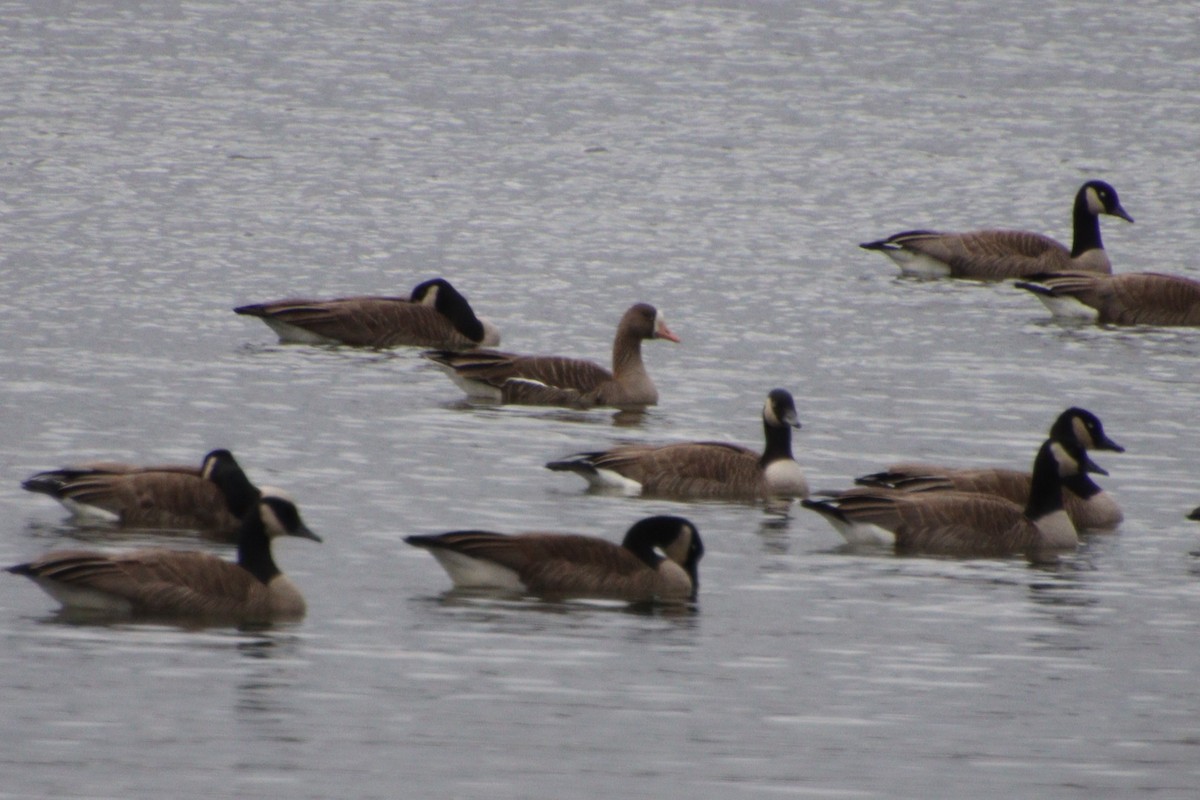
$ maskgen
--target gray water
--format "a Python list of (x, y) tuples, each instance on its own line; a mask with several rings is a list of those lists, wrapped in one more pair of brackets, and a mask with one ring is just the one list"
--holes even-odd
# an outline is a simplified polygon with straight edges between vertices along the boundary
[[(1200, 333), (1058, 326), (1033, 298), (1009, 286), (910, 281), (855, 243), (911, 227), (1018, 227), (1070, 239), (1070, 200), (1083, 179), (1109, 179), (1137, 224), (1104, 219), (1105, 241), (1118, 271), (1158, 270), (1198, 276), (1200, 13), (1194, 3), (911, 3), (907, 4), (351, 3), (5, 3), (0, 6), (0, 564), (79, 544), (115, 550), (164, 542), (162, 534), (77, 528), (54, 502), (18, 488), (28, 473), (87, 458), (194, 463), (211, 447), (232, 447), (255, 482), (287, 487), (325, 543), (282, 542), (276, 557), (310, 600), (304, 622), (245, 630), (123, 622), (78, 625), (26, 580), (0, 575), (0, 797), (536, 797), (1193, 797), (1200, 788), (1200, 528), (1183, 517), (1200, 499), (1195, 418)], [(542, 470), (544, 460), (622, 440), (724, 439), (759, 446), (761, 400), (774, 385), (795, 393), (802, 421), (796, 452), (814, 487), (839, 486), (898, 457), (1026, 466), (1053, 416), (1072, 403), (1093, 409), (1128, 453), (1098, 455), (1127, 522), (1054, 565), (849, 553), (823, 519), (798, 507), (785, 517), (740, 504), (689, 504), (585, 494), (578, 479)], [(508, 349), (606, 358), (617, 317), (633, 301), (655, 302), (684, 342), (646, 345), (662, 404), (632, 421), (599, 411), (467, 407), (457, 388), (413, 353), (285, 346), (231, 306), (296, 294), (400, 293), (432, 275), (445, 275), (503, 329)], [(467, 527), (577, 531), (617, 539), (634, 519), (663, 511), (691, 517), (707, 542), (698, 608), (688, 613), (454, 595), (438, 565), (401, 536)], [(171, 547), (214, 547), (177, 533)]]

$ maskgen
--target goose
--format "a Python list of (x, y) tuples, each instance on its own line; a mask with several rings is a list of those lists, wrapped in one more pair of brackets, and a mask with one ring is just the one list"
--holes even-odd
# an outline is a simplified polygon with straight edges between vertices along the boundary
[(217, 449), (208, 453), (199, 468), (183, 465), (140, 466), (126, 463), (97, 461), (38, 473), (23, 481), (22, 489), (51, 496), (78, 518), (115, 522), (125, 526), (201, 530), (221, 538), (233, 538), (241, 527), (241, 518), (260, 496), (259, 490), (251, 483), (229, 450)]
[(1188, 515), (1188, 519), (1195, 520), (1200, 520), (1200, 505)]
[(1101, 324), (1175, 326), (1200, 326), (1200, 281), (1174, 275), (1146, 272), (1099, 275), (1083, 272), (1040, 273), (1014, 285), (1034, 293), (1054, 315), (1061, 318), (1090, 320)]
[(234, 313), (260, 318), (279, 335), (281, 343), (338, 344), (382, 348), (405, 345), (456, 350), (482, 346), (495, 347), (501, 342), (499, 332), (493, 324), (477, 317), (466, 299), (446, 279), (436, 278), (417, 285), (409, 297), (354, 296), (327, 300), (288, 299), (236, 307)]
[(1099, 273), (1112, 273), (1111, 264), (1102, 244), (1098, 215), (1107, 213), (1132, 223), (1133, 219), (1122, 207), (1115, 189), (1103, 181), (1093, 180), (1085, 183), (1076, 194), (1073, 213), (1073, 247), (1069, 249), (1053, 239), (1033, 232), (1006, 230), (982, 230), (960, 233), (919, 230), (900, 232), (885, 239), (859, 244), (863, 249), (880, 251), (899, 266), (903, 274), (921, 277), (954, 277), (984, 280), (1001, 280), (1052, 271), (1083, 270)]
[(271, 544), (276, 537), (289, 535), (321, 542), (319, 537), (305, 526), (293, 501), (280, 495), (265, 495), (257, 500), (241, 522), (236, 563), (203, 552), (150, 549), (114, 554), (83, 550), (54, 551), (34, 561), (6, 568), (9, 573), (28, 576), (66, 609), (141, 616), (225, 618), (252, 621), (302, 618), (306, 609), (305, 600), (291, 581), (278, 569), (272, 557)]
[(695, 600), (698, 587), (698, 564), (705, 550), (697, 529), (689, 520), (675, 516), (655, 516), (642, 519), (628, 529), (621, 546), (601, 538), (574, 534), (533, 532), (511, 535), (474, 530), (406, 537), (407, 544), (429, 550), (444, 568), (457, 588), (495, 589), (532, 594), (550, 599), (587, 598), (621, 600), (631, 602)]
[[(937, 490), (952, 490), (996, 495), (1023, 506), (1029, 498), (1032, 479), (1030, 472), (1004, 468), (958, 468), (926, 463), (897, 463), (889, 466), (883, 471), (859, 477), (854, 482), (864, 487), (885, 488), (907, 492)], [(1075, 528), (1082, 530), (1112, 530), (1123, 521), (1123, 513), (1116, 501), (1091, 479), (1086, 470), (1063, 478), (1063, 505)], [(1056, 419), (1049, 432), (1049, 438), (1074, 449), (1124, 452), (1125, 448), (1118, 444), (1107, 435), (1099, 418), (1087, 409), (1072, 407), (1062, 412)]]
[(629, 308), (621, 318), (613, 343), (611, 372), (595, 362), (558, 356), (522, 355), (486, 350), (459, 353), (445, 350), (427, 352), (423, 354), (446, 372), (472, 399), (500, 403), (585, 407), (608, 406), (625, 408), (655, 405), (659, 394), (642, 361), (641, 341), (645, 339), (664, 339), (677, 343), (681, 340), (668, 328), (661, 313), (651, 304), (639, 303)]
[(760, 499), (806, 497), (808, 492), (807, 482), (792, 454), (791, 429), (800, 427), (793, 398), (787, 390), (776, 388), (769, 393), (762, 411), (765, 447), (761, 455), (740, 445), (720, 442), (686, 442), (662, 445), (623, 444), (604, 451), (579, 453), (544, 465), (550, 470), (575, 472), (586, 480), (592, 488), (618, 489), (626, 493), (697, 499), (756, 500)]
[(1034, 462), (1032, 489), (1024, 506), (994, 495), (952, 491), (904, 493), (883, 489), (852, 492), (826, 500), (803, 500), (801, 505), (823, 515), (851, 544), (891, 544), (898, 552), (951, 555), (998, 556), (1026, 553), (1035, 557), (1073, 548), (1078, 544), (1078, 534), (1062, 506), (1062, 478), (1086, 471), (1108, 474), (1088, 458), (1085, 452), (1047, 438), (1039, 449)]

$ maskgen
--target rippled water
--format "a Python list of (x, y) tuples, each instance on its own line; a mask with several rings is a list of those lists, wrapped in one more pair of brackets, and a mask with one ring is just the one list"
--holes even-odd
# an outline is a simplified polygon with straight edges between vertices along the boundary
[[(1183, 515), (1200, 502), (1195, 417), (1200, 333), (1057, 326), (1036, 301), (1009, 286), (899, 280), (889, 262), (854, 245), (908, 227), (1018, 226), (1068, 239), (1071, 196), (1087, 176), (1112, 181), (1137, 224), (1104, 219), (1104, 238), (1117, 269), (1197, 273), (1197, 12), (1191, 4), (920, 3), (894, 6), (398, 3), (191, 4), (5, 4), (0, 32), (3, 160), (0, 164), (1, 563), (77, 542), (111, 549), (162, 541), (149, 533), (76, 529), (53, 503), (18, 489), (28, 473), (86, 457), (193, 462), (212, 446), (232, 447), (257, 483), (287, 486), (326, 543), (284, 543), (278, 558), (309, 598), (310, 616), (299, 624), (242, 630), (66, 621), (36, 588), (12, 576), (0, 582), (2, 797), (778, 797), (1192, 797), (1200, 785), (1198, 528)], [(836, 486), (898, 457), (1025, 465), (1054, 415), (1071, 403), (1092, 408), (1129, 452), (1100, 456), (1127, 522), (1056, 566), (847, 552), (821, 518), (798, 509), (785, 518), (736, 504), (685, 504), (587, 495), (578, 480), (541, 469), (549, 458), (623, 439), (760, 441), (759, 407), (773, 385), (794, 391), (803, 423), (796, 449), (814, 487)], [(438, 273), (452, 279), (518, 350), (606, 357), (615, 320), (633, 300), (656, 302), (684, 343), (646, 346), (663, 403), (640, 418), (547, 409), (474, 408), (417, 354), (278, 346), (265, 326), (229, 313), (232, 305), (294, 294), (395, 293)], [(683, 614), (454, 595), (433, 559), (400, 543), (402, 535), (464, 527), (565, 529), (617, 538), (635, 518), (664, 511), (690, 516), (707, 542), (698, 610)]]

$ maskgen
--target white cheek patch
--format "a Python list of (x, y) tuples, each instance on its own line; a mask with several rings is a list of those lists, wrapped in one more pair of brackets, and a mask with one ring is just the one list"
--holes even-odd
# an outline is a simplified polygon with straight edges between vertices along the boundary
[(259, 507), (260, 518), (262, 521), (268, 537), (272, 539), (281, 536), (287, 535), (287, 531), (270, 505), (260, 502)]
[(1088, 187), (1086, 194), (1086, 199), (1088, 210), (1094, 215), (1098, 215), (1105, 212), (1105, 206), (1094, 187)]
[(422, 305), (433, 307), (436, 306), (438, 294), (440, 290), (440, 286), (434, 285), (427, 290), (420, 303)]
[(769, 399), (765, 404), (763, 410), (763, 418), (770, 426), (780, 426), (780, 421), (776, 413), (772, 403)]
[(1091, 448), (1095, 446), (1095, 442), (1083, 421), (1077, 417), (1072, 420), (1072, 428), (1076, 441), (1086, 448)]
[(1061, 476), (1072, 476), (1078, 474), (1080, 470), (1079, 462), (1058, 443), (1055, 442), (1051, 444), (1051, 451), (1058, 465), (1058, 474)]

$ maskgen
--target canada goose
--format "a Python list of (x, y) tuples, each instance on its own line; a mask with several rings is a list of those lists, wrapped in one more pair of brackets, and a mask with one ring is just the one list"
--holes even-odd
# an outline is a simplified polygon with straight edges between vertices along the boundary
[(436, 278), (417, 285), (409, 298), (368, 296), (349, 297), (325, 300), (289, 299), (237, 307), (236, 313), (260, 318), (278, 334), (281, 342), (312, 344), (340, 344), (381, 348), (404, 345), (456, 349), (498, 345), (501, 337), (494, 325), (477, 317), (466, 299), (446, 279)]
[(806, 497), (808, 493), (806, 480), (792, 454), (791, 429), (800, 427), (792, 395), (784, 389), (774, 389), (769, 394), (761, 412), (766, 444), (761, 455), (740, 445), (718, 442), (690, 442), (662, 445), (624, 444), (602, 451), (580, 453), (545, 465), (549, 470), (576, 472), (594, 488), (620, 489), (627, 493), (701, 499), (733, 499), (748, 500), (778, 498)]
[[(936, 490), (952, 490), (996, 495), (1023, 506), (1030, 496), (1032, 475), (1026, 471), (997, 468), (958, 468), (926, 463), (900, 463), (891, 465), (883, 471), (859, 477), (854, 481), (861, 486), (893, 489), (906, 492)], [(1123, 513), (1116, 501), (1091, 479), (1086, 470), (1063, 478), (1063, 505), (1076, 529), (1114, 529), (1123, 519)], [(1108, 437), (1099, 418), (1085, 409), (1073, 407), (1062, 412), (1056, 419), (1049, 432), (1050, 439), (1075, 449), (1124, 452), (1124, 448)]]
[(804, 500), (801, 504), (823, 515), (851, 544), (891, 544), (900, 552), (957, 555), (997, 556), (1024, 553), (1037, 556), (1075, 547), (1078, 543), (1077, 531), (1062, 507), (1061, 479), (1086, 470), (1107, 474), (1084, 453), (1049, 439), (1040, 447), (1034, 462), (1032, 489), (1025, 507), (993, 495), (951, 491), (904, 493), (883, 489), (850, 494), (822, 501)]
[(1199, 506), (1188, 515), (1188, 519), (1195, 520), (1200, 520), (1200, 506)]
[(622, 317), (614, 337), (611, 373), (595, 362), (556, 356), (518, 355), (489, 350), (459, 353), (447, 351), (433, 351), (422, 354), (444, 370), (471, 398), (491, 402), (539, 405), (640, 407), (657, 404), (658, 394), (642, 360), (641, 343), (642, 339), (665, 339), (677, 343), (681, 340), (669, 330), (660, 312), (652, 305), (641, 302), (628, 309)]
[(1127, 325), (1200, 326), (1200, 281), (1173, 275), (1145, 272), (1099, 275), (1081, 272), (1036, 274), (1014, 285), (1032, 292), (1056, 317), (1091, 320), (1101, 324)]
[(698, 564), (705, 550), (698, 531), (688, 520), (674, 516), (655, 516), (640, 520), (628, 530), (621, 545), (591, 536), (541, 532), (507, 535), (482, 531), (460, 531), (438, 535), (408, 536), (405, 542), (432, 552), (458, 588), (485, 588), (524, 592), (552, 599), (579, 598), (617, 599), (633, 602), (695, 600), (698, 587)]
[(21, 484), (25, 490), (49, 495), (78, 517), (116, 522), (126, 526), (201, 530), (219, 537), (233, 537), (241, 527), (241, 518), (260, 496), (228, 449), (218, 449), (207, 454), (199, 468), (181, 465), (140, 466), (116, 462), (93, 462), (35, 474)]
[(66, 608), (135, 615), (222, 618), (256, 621), (302, 617), (306, 611), (305, 601), (291, 581), (280, 572), (271, 555), (271, 541), (285, 535), (322, 541), (305, 526), (294, 503), (283, 497), (271, 495), (261, 497), (244, 518), (240, 529), (236, 564), (203, 552), (153, 549), (116, 554), (79, 550), (54, 551), (32, 562), (9, 567), (7, 571), (29, 577)]
[(1073, 216), (1073, 245), (1070, 250), (1051, 238), (1031, 232), (1007, 230), (983, 230), (961, 233), (916, 230), (898, 233), (885, 239), (859, 244), (863, 249), (880, 251), (893, 260), (904, 274), (922, 277), (955, 277), (985, 280), (1000, 280), (1051, 271), (1084, 270), (1100, 273), (1111, 273), (1112, 269), (1101, 239), (1098, 215), (1109, 214), (1133, 222), (1133, 218), (1121, 207), (1115, 188), (1102, 181), (1088, 181), (1079, 190), (1075, 198)]

